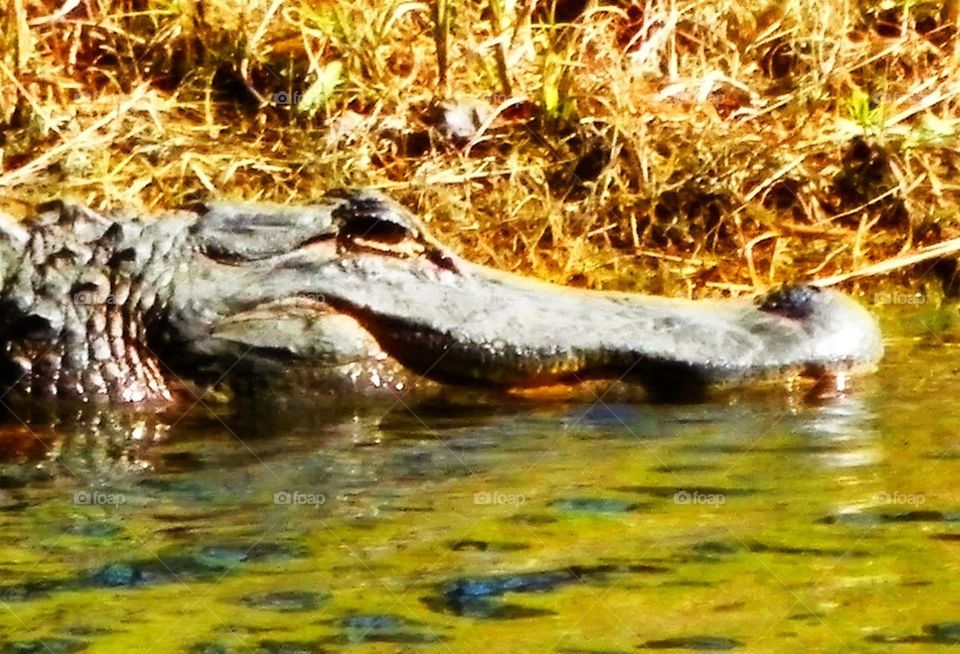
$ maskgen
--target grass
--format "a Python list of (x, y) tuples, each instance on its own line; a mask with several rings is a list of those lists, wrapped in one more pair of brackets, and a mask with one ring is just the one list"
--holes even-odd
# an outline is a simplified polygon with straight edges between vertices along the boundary
[(649, 0), (645, 2), (317, 0), (301, 3), (284, 0), (57, 0), (13, 0), (0, 25), (0, 210), (20, 216), (49, 196), (69, 197), (102, 208), (123, 206), (157, 212), (207, 196), (306, 202), (343, 185), (380, 187), (425, 218), (437, 235), (474, 260), (568, 284), (693, 296), (737, 293), (788, 280), (847, 279), (873, 287), (880, 277), (857, 277), (862, 271), (892, 271), (896, 282), (914, 284), (952, 276), (953, 238), (960, 236), (957, 130), (960, 123), (960, 2), (813, 0)]

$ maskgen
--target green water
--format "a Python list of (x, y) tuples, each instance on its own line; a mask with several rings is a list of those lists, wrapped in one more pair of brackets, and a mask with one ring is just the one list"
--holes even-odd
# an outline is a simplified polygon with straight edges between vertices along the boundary
[(187, 412), (39, 416), (33, 410), (6, 417), (0, 437), (0, 652), (488, 652), (597, 652), (720, 650), (759, 652), (946, 652), (960, 637), (960, 472), (958, 376), (960, 357), (944, 315), (914, 313), (886, 320), (895, 333), (881, 369), (840, 397), (815, 401), (785, 392), (728, 395), (700, 404), (674, 406), (604, 401), (524, 401), (469, 407), (400, 401), (353, 410), (244, 406), (231, 410), (198, 404)]

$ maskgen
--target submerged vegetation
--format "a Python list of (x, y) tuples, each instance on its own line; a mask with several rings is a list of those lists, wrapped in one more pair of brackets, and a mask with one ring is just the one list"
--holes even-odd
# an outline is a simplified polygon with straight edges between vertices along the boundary
[(842, 278), (888, 260), (906, 282), (939, 276), (954, 291), (956, 263), (932, 257), (955, 252), (951, 239), (960, 236), (957, 130), (960, 123), (960, 3), (888, 0), (727, 0), (403, 2), (396, 0), (145, 0), (83, 1), (11, 0), (0, 29), (0, 210), (17, 216), (53, 194), (105, 207), (157, 211), (214, 196), (302, 203), (340, 186), (374, 186), (385, 190), (428, 220), (437, 234), (474, 260), (569, 284), (693, 295), (739, 292), (790, 279)]

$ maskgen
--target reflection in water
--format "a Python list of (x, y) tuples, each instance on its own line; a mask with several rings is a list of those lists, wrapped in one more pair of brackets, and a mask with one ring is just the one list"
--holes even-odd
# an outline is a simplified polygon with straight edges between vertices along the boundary
[[(474, 397), (455, 403), (392, 402), (342, 407), (248, 405), (142, 410), (18, 406), (2, 423), (0, 438), (0, 607), (0, 651), (309, 652), (368, 646), (370, 651), (460, 651), (577, 652), (704, 649), (770, 652), (823, 650), (884, 651), (900, 644), (953, 642), (960, 614), (939, 599), (954, 594), (960, 543), (960, 503), (953, 429), (959, 405), (950, 389), (951, 363), (940, 351), (892, 352), (881, 375), (847, 394), (814, 402), (779, 392), (725, 395), (710, 402), (683, 405)], [(942, 374), (905, 375), (919, 366)]]
[(813, 443), (821, 444), (825, 450), (818, 456), (824, 466), (841, 469), (850, 468), (864, 468), (881, 464), (884, 456), (878, 444), (874, 417), (861, 396), (844, 396), (818, 408), (816, 414), (810, 417), (797, 427), (797, 433), (807, 437)]

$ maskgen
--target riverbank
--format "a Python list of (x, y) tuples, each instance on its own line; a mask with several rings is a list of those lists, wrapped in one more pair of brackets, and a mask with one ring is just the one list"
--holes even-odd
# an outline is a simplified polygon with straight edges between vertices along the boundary
[(958, 3), (785, 2), (766, 5), (731, 0), (630, 3), (478, 3), (322, 2), (309, 7), (278, 1), (196, 3), (129, 0), (100, 15), (86, 5), (16, 0), (0, 26), (1, 210), (22, 216), (30, 203), (61, 195), (96, 206), (156, 211), (213, 196), (302, 203), (342, 185), (381, 187), (425, 218), (438, 236), (475, 261), (567, 284), (693, 296), (737, 293), (783, 281), (845, 277), (894, 258), (893, 273), (849, 280), (876, 295), (902, 289), (937, 295), (944, 279), (953, 292), (952, 245), (932, 252), (948, 255), (907, 266), (911, 256), (960, 236), (957, 131), (960, 118)]

